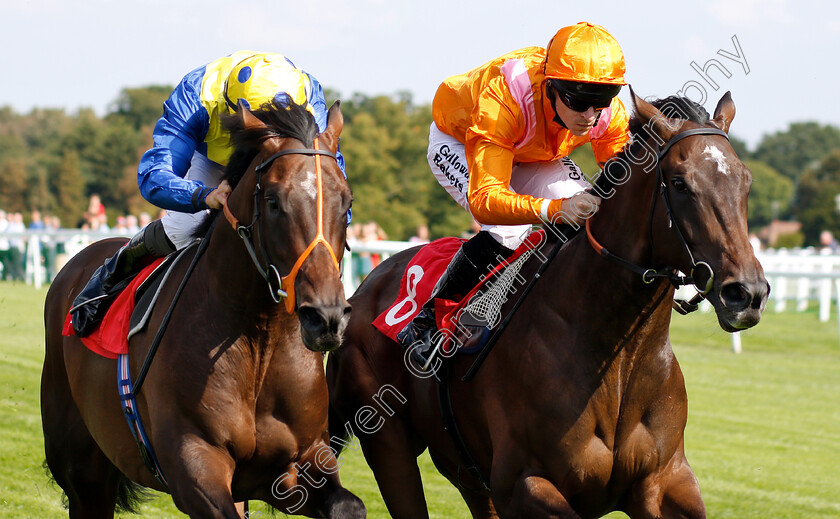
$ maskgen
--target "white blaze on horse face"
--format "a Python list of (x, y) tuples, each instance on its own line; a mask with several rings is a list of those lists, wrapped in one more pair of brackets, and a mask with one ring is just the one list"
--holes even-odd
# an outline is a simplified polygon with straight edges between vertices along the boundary
[(709, 155), (709, 158), (717, 163), (718, 171), (724, 175), (729, 175), (729, 167), (726, 161), (725, 157), (723, 153), (720, 149), (715, 146), (711, 145), (707, 145), (705, 149), (703, 150), (703, 154)]
[(312, 199), (316, 199), (317, 197), (316, 175), (311, 171), (307, 171), (305, 179), (301, 182), (300, 186)]

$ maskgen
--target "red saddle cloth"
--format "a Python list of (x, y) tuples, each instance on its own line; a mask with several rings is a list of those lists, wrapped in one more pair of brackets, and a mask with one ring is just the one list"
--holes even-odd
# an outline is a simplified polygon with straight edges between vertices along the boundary
[[(400, 283), (400, 291), (394, 303), (377, 317), (372, 324), (383, 334), (396, 342), (398, 333), (403, 330), (420, 311), (425, 302), (429, 300), (436, 285), (464, 240), (452, 237), (437, 239), (419, 250), (407, 266)], [(465, 296), (459, 301), (435, 299), (435, 314), (438, 330), (452, 330), (457, 326), (455, 321), (461, 311), (494, 275), (525, 252), (541, 245), (545, 240), (544, 231), (538, 231), (531, 234), (517, 250), (503, 263), (499, 265)]]
[[(131, 316), (136, 304), (135, 298), (137, 289), (165, 258), (163, 257), (157, 259), (141, 270), (131, 282), (116, 298), (108, 310), (96, 330), (86, 337), (81, 338), (82, 343), (93, 352), (110, 359), (117, 359), (118, 354), (128, 354), (128, 335)], [(71, 314), (68, 312), (62, 334), (66, 336), (74, 335)]]

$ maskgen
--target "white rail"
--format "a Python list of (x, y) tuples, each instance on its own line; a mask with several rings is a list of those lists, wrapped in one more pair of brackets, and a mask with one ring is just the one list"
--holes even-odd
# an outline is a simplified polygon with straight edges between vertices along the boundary
[[(838, 314), (838, 327), (840, 327), (840, 255), (827, 250), (806, 249), (763, 251), (757, 254), (771, 287), (771, 293), (767, 308), (777, 312), (786, 311), (791, 304), (795, 311), (801, 312), (806, 310), (811, 302), (818, 302), (818, 317), (822, 323), (830, 320), (832, 301), (836, 303)], [(119, 232), (103, 232), (64, 229), (49, 231), (30, 231), (13, 233), (0, 233), (0, 253), (5, 242), (18, 247), (24, 260), (24, 277), (26, 282), (39, 288), (54, 275), (69, 258), (90, 243), (104, 238), (127, 235)], [(391, 255), (419, 244), (399, 241), (382, 241), (368, 242), (350, 241), (350, 250), (343, 258), (343, 281), (346, 294), (351, 295), (371, 269)], [(733, 351), (740, 352), (740, 337), (737, 333), (733, 335)], [(55, 245), (63, 243), (64, 252), (55, 255)], [(52, 251), (52, 265), (47, 265), (45, 252)], [(700, 311), (711, 311), (710, 304), (704, 302)]]

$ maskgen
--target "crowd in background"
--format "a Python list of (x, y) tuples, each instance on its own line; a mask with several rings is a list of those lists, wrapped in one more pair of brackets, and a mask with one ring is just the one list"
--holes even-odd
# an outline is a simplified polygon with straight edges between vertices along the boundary
[(90, 236), (90, 232), (98, 232), (110, 235), (132, 236), (151, 221), (152, 217), (146, 211), (137, 215), (130, 214), (117, 216), (113, 227), (109, 226), (105, 208), (97, 194), (90, 196), (89, 207), (72, 228), (63, 226), (56, 215), (43, 215), (38, 209), (30, 212), (27, 225), (23, 214), (19, 212), (8, 213), (0, 208), (0, 279), (10, 281), (25, 281), (25, 264), (27, 255), (35, 252), (29, 250), (31, 244), (22, 237), (5, 237), (3, 233), (21, 233), (27, 231), (56, 231), (64, 229), (77, 229), (86, 232), (60, 239), (54, 239), (46, 235), (41, 238), (39, 245), (40, 263), (44, 268), (47, 282), (51, 281), (66, 259), (97, 239)]
[[(105, 208), (98, 195), (94, 194), (90, 196), (88, 208), (72, 227), (63, 226), (55, 215), (43, 215), (37, 209), (30, 212), (27, 225), (21, 212), (7, 213), (0, 208), (0, 279), (10, 281), (25, 281), (25, 261), (29, 252), (30, 243), (22, 237), (5, 237), (3, 233), (16, 233), (28, 231), (54, 231), (70, 229), (77, 229), (85, 232), (56, 239), (46, 236), (42, 237), (39, 244), (40, 262), (46, 273), (46, 282), (50, 282), (66, 261), (91, 243), (98, 239), (90, 233), (99, 233), (131, 237), (153, 220), (149, 213), (118, 215), (113, 219), (114, 225), (110, 227)], [(347, 229), (347, 239), (351, 246), (361, 243), (368, 244), (382, 240), (388, 240), (388, 236), (378, 223), (370, 221), (365, 223), (353, 223)], [(382, 254), (359, 250), (353, 257), (353, 273), (356, 279), (362, 279), (383, 260)], [(408, 241), (417, 245), (430, 242), (429, 227), (422, 223)], [(465, 231), (461, 237), (467, 239), (480, 229), (476, 223), (474, 228)], [(159, 219), (166, 212), (162, 211), (154, 217)]]

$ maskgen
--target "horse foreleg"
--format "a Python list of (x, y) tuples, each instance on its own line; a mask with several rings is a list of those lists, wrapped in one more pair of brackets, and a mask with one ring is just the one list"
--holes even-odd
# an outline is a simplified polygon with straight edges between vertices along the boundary
[(480, 493), (467, 490), (459, 489), (459, 490), (471, 513), (474, 519), (495, 519), (499, 517), (497, 513), (494, 505), (490, 497)]
[(625, 511), (633, 519), (706, 519), (706, 513), (705, 506), (701, 497), (698, 481), (684, 457), (672, 460), (662, 473), (651, 475), (642, 482), (634, 493), (629, 505)]
[(226, 519), (238, 519), (242, 517), (234, 502), (231, 491), (231, 482), (235, 465), (234, 461), (226, 451), (197, 439), (185, 440), (181, 439), (175, 462), (170, 464), (163, 462), (168, 457), (164, 454), (158, 455), (162, 463), (163, 472), (167, 475), (171, 494), (176, 507), (191, 518)]
[(574, 511), (560, 491), (547, 479), (537, 476), (528, 476), (518, 479), (508, 499), (493, 497), (499, 511), (499, 516), (503, 518), (518, 519), (580, 519), (579, 515)]
[(428, 519), (428, 512), (417, 457), (419, 453), (409, 440), (410, 434), (405, 425), (395, 416), (386, 421), (381, 429), (372, 435), (360, 435), (359, 438), (366, 461), (373, 472), (382, 496), (390, 515), (395, 519)]
[(293, 463), (286, 472), (274, 480), (271, 490), (271, 498), (265, 500), (272, 506), (288, 514), (304, 515), (308, 517), (335, 519), (363, 519), (367, 516), (365, 506), (359, 498), (341, 486), (338, 474), (340, 466), (331, 449), (325, 442), (318, 442), (308, 449), (304, 456)]

